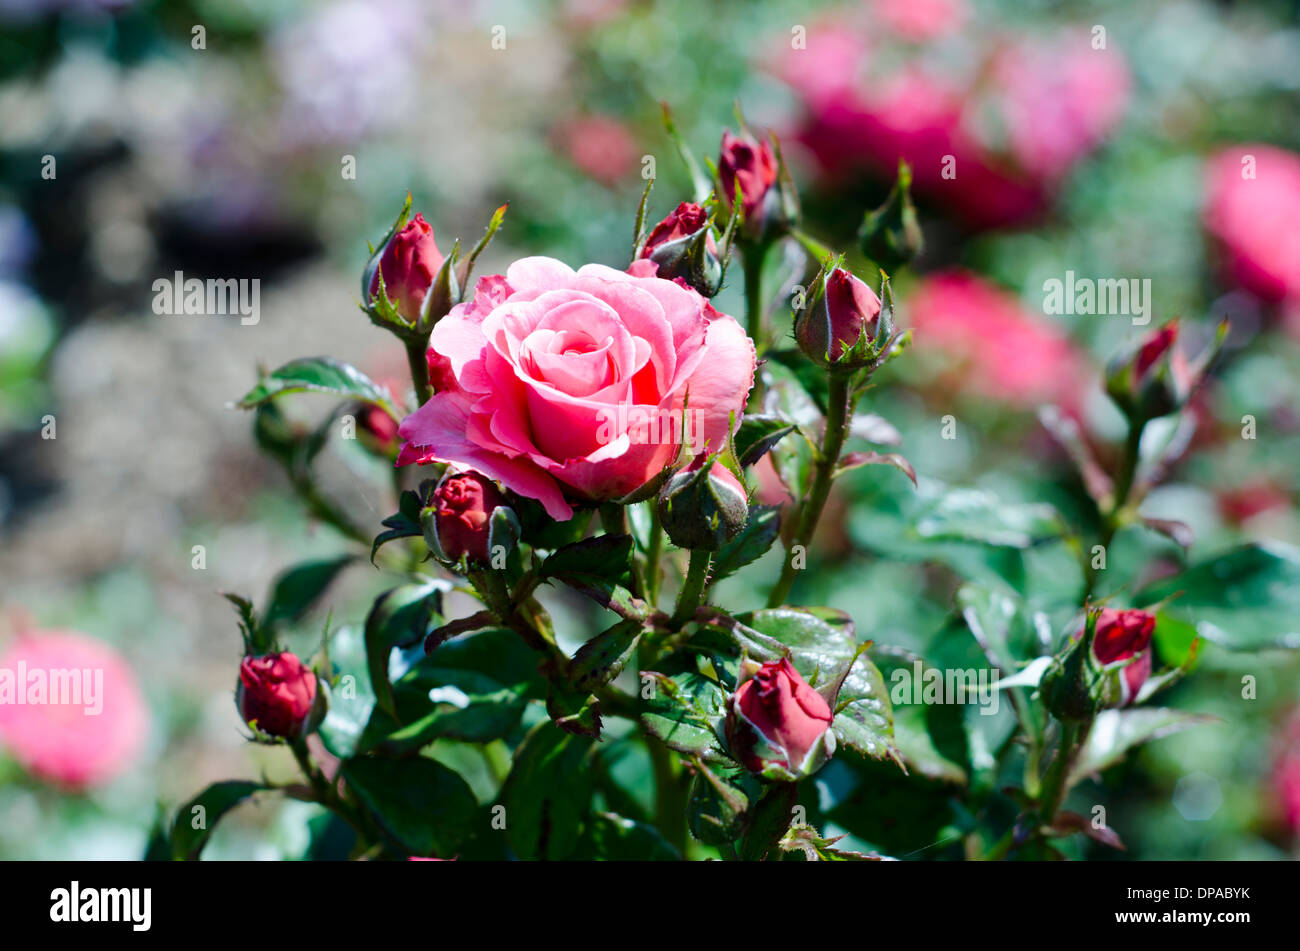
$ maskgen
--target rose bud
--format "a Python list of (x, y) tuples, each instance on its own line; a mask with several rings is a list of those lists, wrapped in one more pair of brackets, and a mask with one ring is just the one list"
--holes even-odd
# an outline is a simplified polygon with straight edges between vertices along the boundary
[(1179, 332), (1179, 323), (1175, 319), (1144, 338), (1135, 350), (1112, 361), (1106, 371), (1106, 391), (1130, 420), (1144, 422), (1179, 410), (1186, 404), (1204, 377), (1227, 335), (1227, 322), (1220, 323), (1212, 343), (1191, 363), (1176, 345)]
[(236, 704), (242, 718), (261, 733), (288, 739), (297, 739), (310, 733), (318, 726), (325, 713), (324, 693), (319, 688), (316, 674), (292, 653), (284, 652), (255, 657), (246, 655), (241, 662)]
[(885, 203), (865, 215), (859, 234), (862, 251), (889, 274), (916, 256), (922, 250), (923, 238), (910, 193), (912, 176), (910, 166), (900, 161), (897, 178)]
[(371, 451), (382, 456), (394, 455), (397, 448), (397, 433), (399, 422), (378, 406), (363, 404), (355, 409), (358, 431), (362, 444)]
[(771, 144), (760, 142), (749, 135), (736, 136), (724, 129), (718, 163), (719, 184), (723, 201), (730, 210), (738, 185), (741, 192), (742, 211), (745, 236), (757, 240), (788, 225), (794, 218), (793, 200), (780, 185), (780, 164)]
[(437, 247), (432, 228), (418, 212), (405, 226), (395, 232), (384, 247), (370, 284), (369, 293), (372, 300), (379, 295), (381, 274), (386, 296), (393, 304), (401, 318), (413, 325), (417, 322), (427, 295), (445, 260)]
[(723, 270), (707, 213), (700, 205), (690, 202), (681, 202), (674, 211), (652, 229), (638, 257), (656, 263), (658, 277), (680, 281), (708, 298), (714, 296), (721, 285)]
[(702, 453), (685, 469), (669, 478), (660, 490), (658, 508), (661, 524), (674, 545), (684, 549), (716, 551), (741, 532), (748, 519), (748, 498), (746, 490), (735, 474), (719, 461), (709, 462), (710, 457)]
[(869, 345), (874, 342), (882, 304), (876, 293), (862, 281), (843, 268), (835, 267), (824, 273), (815, 282), (811, 292), (811, 298), (795, 318), (794, 333), (801, 350), (811, 359), (820, 365), (854, 368), (864, 365), (874, 356)]
[(1102, 610), (1097, 620), (1093, 646), (1093, 656), (1100, 665), (1107, 666), (1136, 658), (1118, 671), (1118, 696), (1106, 697), (1109, 706), (1125, 706), (1133, 702), (1152, 670), (1152, 653), (1150, 647), (1155, 625), (1155, 615), (1136, 609), (1120, 610), (1107, 608)]
[(436, 488), (432, 502), (438, 544), (446, 558), (451, 561), (459, 561), (462, 556), (468, 556), (469, 560), (487, 563), (490, 559), (492, 517), (497, 508), (505, 504), (503, 495), (493, 482), (474, 472), (448, 475)]
[(812, 774), (826, 762), (835, 750), (835, 735), (829, 731), (833, 716), (828, 702), (805, 681), (787, 658), (758, 665), (749, 662), (742, 670), (742, 681), (728, 701), (725, 727), (727, 742), (732, 753), (748, 770), (774, 779), (793, 780)]

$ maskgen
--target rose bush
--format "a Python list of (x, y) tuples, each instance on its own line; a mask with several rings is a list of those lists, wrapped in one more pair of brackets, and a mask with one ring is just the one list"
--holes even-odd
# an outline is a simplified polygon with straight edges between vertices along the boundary
[[(245, 397), (260, 444), (279, 460), (312, 514), (358, 544), (393, 583), (357, 622), (329, 623), (319, 653), (303, 660), (284, 648), (284, 631), (354, 558), (302, 564), (276, 581), (263, 610), (233, 594), (245, 650), (237, 705), (257, 740), (288, 745), (308, 783), (285, 787), (330, 813), (354, 857), (533, 859), (638, 857), (872, 859), (916, 851), (912, 828), (861, 804), (865, 795), (918, 805), (936, 818), (927, 842), (961, 827), (954, 853), (981, 858), (1059, 858), (1084, 833), (1106, 848), (1124, 847), (1114, 829), (1097, 830), (1066, 806), (1080, 779), (1146, 741), (1205, 721), (1192, 713), (1147, 705), (1195, 667), (1201, 617), (1210, 577), (1280, 589), (1286, 556), (1252, 549), (1156, 575), (1111, 547), (1120, 531), (1150, 531), (1185, 546), (1188, 527), (1138, 511), (1189, 442), (1175, 439), (1153, 463), (1144, 431), (1157, 419), (1189, 419), (1226, 331), (1191, 359), (1179, 347), (1182, 325), (1171, 320), (1130, 341), (1099, 374), (1058, 329), (985, 280), (954, 270), (902, 281), (902, 306), (884, 269), (868, 276), (805, 230), (780, 148), (748, 132), (725, 136), (712, 181), (693, 165), (694, 195), (649, 229), (647, 187), (625, 269), (526, 256), (471, 285), (474, 264), (501, 224), (504, 207), (465, 256), (458, 241), (436, 269), (401, 269), (406, 241), (432, 241), (406, 206), (367, 268), (385, 275), (362, 308), (404, 348), (413, 386), (382, 383), (331, 357), (294, 361), (271, 372)], [(964, 386), (1013, 410), (1033, 407), (1071, 469), (1072, 507), (1000, 501), (984, 488), (945, 487), (912, 466), (891, 421), (857, 407), (890, 378), (877, 373), (916, 347), (926, 352), (900, 364), (926, 379), (921, 392), (939, 401)], [(374, 526), (334, 507), (311, 475), (325, 433), (286, 423), (280, 398), (296, 392), (331, 392), (400, 420), (393, 513)], [(835, 564), (842, 524), (862, 541), (870, 578), (905, 554), (946, 602), (933, 618), (948, 667), (858, 629), (848, 611), (803, 604), (823, 588), (806, 560), (813, 545), (822, 566)], [(884, 205), (866, 215), (857, 241), (904, 270), (924, 246), (904, 164)], [(871, 466), (880, 500), (867, 524), (841, 506), (840, 480)], [(1085, 391), (1110, 397), (1122, 440), (1086, 430)], [(731, 267), (740, 269), (745, 325), (712, 305)], [(394, 280), (419, 311), (399, 317), (387, 289), (390, 255)], [(182, 820), (171, 833), (174, 854), (198, 854)], [(835, 758), (836, 776), (814, 789), (805, 781)], [(853, 594), (861, 606), (890, 601), (875, 587)], [(980, 721), (1010, 700), (995, 737)], [(1054, 138), (1038, 157), (1048, 167), (1062, 160)], [(978, 702), (988, 708), (971, 717), (946, 706)], [(1054, 582), (1028, 577), (1042, 555)], [(227, 802), (219, 783), (194, 800)]]

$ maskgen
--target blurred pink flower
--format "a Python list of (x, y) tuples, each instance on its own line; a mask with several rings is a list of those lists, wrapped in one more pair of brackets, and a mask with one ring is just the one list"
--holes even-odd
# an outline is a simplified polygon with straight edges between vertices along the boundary
[(607, 186), (614, 184), (635, 167), (638, 153), (636, 140), (626, 126), (611, 117), (592, 115), (573, 119), (561, 125), (557, 134), (558, 145), (573, 164), (590, 177)]
[[(840, 22), (812, 27), (805, 49), (786, 49), (769, 58), (774, 72), (797, 91), (806, 106), (806, 119), (791, 137), (812, 152), (832, 181), (864, 171), (891, 179), (900, 157), (913, 165), (914, 190), (971, 227), (988, 228), (1020, 223), (1042, 212), (1064, 173), (1100, 143), (1121, 118), (1129, 92), (1129, 71), (1117, 50), (1093, 50), (1088, 36), (1073, 31), (1038, 40), (983, 41), (974, 67), (947, 66), (970, 60), (969, 49), (954, 57), (944, 57), (943, 30), (928, 35), (930, 56), (895, 66), (896, 58), (875, 55), (870, 26), (847, 16)], [(963, 34), (963, 42), (981, 42)]]
[[(73, 631), (50, 630), (20, 632), (0, 658), (0, 739), (17, 761), (33, 774), (74, 790), (104, 783), (126, 770), (140, 751), (148, 728), (148, 712), (134, 673), (119, 654), (108, 644)], [(80, 684), (79, 692), (59, 691), (53, 671), (76, 671), (70, 682)], [(47, 682), (41, 701), (37, 703), (33, 685), (38, 678)], [(20, 693), (28, 702), (16, 703)]]
[(932, 40), (953, 32), (965, 22), (970, 11), (965, 0), (874, 0), (871, 10), (871, 16), (878, 25), (891, 30), (903, 39), (918, 42)]
[(1015, 297), (971, 274), (951, 270), (924, 278), (909, 296), (908, 323), (915, 328), (918, 349), (937, 348), (947, 352), (958, 364), (954, 377), (960, 389), (1021, 407), (1056, 401), (1070, 407), (1078, 403), (1083, 379), (1083, 361), (1066, 336), (1047, 321), (1023, 308)]
[(792, 496), (781, 480), (774, 463), (772, 454), (770, 452), (763, 455), (754, 465), (752, 470), (757, 480), (757, 487), (755, 491), (755, 499), (763, 505), (776, 506), (784, 506), (793, 501)]
[(1080, 159), (1095, 148), (1120, 120), (1128, 99), (1130, 84), (1129, 70), (1120, 54), (1112, 49), (1092, 49), (1088, 36), (1070, 32), (1045, 43), (1021, 41), (1012, 43), (998, 53), (993, 67), (999, 110), (1007, 126), (1010, 152), (1022, 169), (1049, 182), (1059, 179)]
[[(1300, 155), (1262, 144), (1245, 144), (1222, 150), (1209, 159), (1206, 176), (1207, 198), (1204, 210), (1205, 226), (1224, 250), (1231, 279), (1267, 301), (1300, 301), (1300, 172)], [(1252, 169), (1255, 177), (1245, 177)], [(1253, 156), (1253, 162), (1243, 161)]]
[(1274, 738), (1274, 754), (1272, 776), (1272, 792), (1280, 815), (1287, 829), (1294, 835), (1300, 836), (1300, 708), (1291, 713)]

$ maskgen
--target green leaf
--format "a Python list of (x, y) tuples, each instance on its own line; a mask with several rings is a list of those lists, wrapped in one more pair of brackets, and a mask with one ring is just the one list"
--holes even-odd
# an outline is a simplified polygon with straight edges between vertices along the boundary
[(1062, 535), (1063, 524), (1059, 514), (1050, 505), (1038, 503), (1005, 503), (986, 491), (967, 488), (951, 488), (934, 498), (917, 513), (914, 530), (923, 538), (933, 540), (961, 540), (1017, 548), (1026, 548), (1040, 541)]
[(899, 453), (880, 453), (873, 451), (860, 451), (846, 454), (841, 459), (834, 474), (837, 478), (847, 472), (866, 465), (882, 464), (892, 466), (905, 474), (915, 487), (917, 483), (917, 477), (914, 469), (909, 461)]
[(1170, 598), (1161, 613), (1194, 626), (1200, 637), (1230, 650), (1250, 651), (1277, 648), (1300, 649), (1300, 549), (1278, 542), (1265, 542), (1239, 547), (1144, 588), (1135, 598), (1136, 604), (1148, 606)]
[(745, 415), (734, 437), (735, 452), (740, 465), (745, 468), (756, 463), (786, 436), (796, 429), (794, 424), (777, 416), (759, 415)]
[(1102, 771), (1119, 762), (1128, 751), (1142, 744), (1200, 724), (1220, 722), (1211, 715), (1189, 713), (1174, 709), (1143, 707), (1138, 708), (1102, 711), (1094, 721), (1086, 742), (1071, 772), (1070, 783), (1075, 783), (1094, 773)]
[(177, 860), (197, 860), (208, 841), (218, 821), (228, 812), (258, 792), (270, 788), (264, 784), (248, 781), (223, 781), (212, 784), (180, 808), (172, 826), (171, 837), (172, 857)]
[(692, 783), (688, 807), (688, 821), (693, 837), (706, 844), (718, 846), (736, 843), (742, 834), (745, 815), (749, 805), (748, 798), (741, 789), (701, 765)]
[(578, 649), (568, 666), (569, 681), (581, 692), (590, 693), (617, 677), (631, 657), (642, 632), (642, 624), (624, 619), (586, 642)]
[(332, 632), (329, 643), (329, 657), (334, 668), (328, 712), (320, 727), (319, 734), (328, 751), (341, 759), (347, 759), (357, 752), (363, 734), (375, 708), (375, 696), (371, 682), (364, 633), (359, 626), (347, 626)]
[(633, 542), (632, 536), (605, 534), (570, 544), (554, 552), (543, 561), (540, 572), (545, 577), (558, 578), (562, 580), (577, 579), (589, 579), (616, 582), (626, 573)]
[[(967, 783), (965, 740), (960, 736), (962, 717), (961, 708), (954, 704), (929, 704), (906, 702), (913, 699), (909, 690), (897, 699), (904, 701), (890, 706), (892, 737), (901, 758), (911, 770), (929, 779), (959, 785)], [(935, 669), (916, 655), (896, 648), (878, 648), (873, 653), (880, 666), (882, 686), (887, 682), (898, 683), (897, 672), (901, 669), (906, 671), (908, 684), (916, 682), (915, 663), (921, 661), (922, 677), (927, 669)]]
[(837, 740), (842, 744), (874, 759), (890, 758), (902, 765), (903, 759), (895, 741), (894, 714), (882, 673), (873, 662), (862, 656), (854, 664), (841, 689), (832, 726)]
[(964, 621), (990, 664), (1008, 676), (1018, 669), (1022, 662), (1038, 656), (1040, 640), (1037, 627), (1047, 621), (1032, 618), (1022, 600), (1003, 591), (976, 584), (965, 584), (957, 591), (956, 600)]
[(536, 667), (536, 657), (511, 630), (492, 628), (448, 641), (411, 666), (392, 685), (397, 719), (381, 710), (373, 713), (361, 746), (393, 753), (413, 752), (440, 737), (475, 742), (488, 742), (505, 736), (516, 728), (529, 699), (541, 695), (541, 686)]
[(531, 730), (515, 753), (514, 764), (503, 788), (501, 800), (506, 808), (506, 833), (512, 848), (519, 858), (526, 860), (567, 858), (576, 848), (590, 807), (593, 779), (589, 754), (593, 741), (587, 737), (567, 733), (545, 720)]
[(572, 857), (576, 860), (639, 861), (681, 861), (682, 855), (667, 842), (655, 827), (609, 812), (599, 812), (592, 815), (585, 825), (578, 850)]
[(750, 507), (748, 520), (743, 530), (716, 553), (711, 565), (711, 582), (716, 583), (756, 560), (768, 551), (780, 534), (780, 506), (754, 505)]
[[(781, 607), (760, 610), (738, 615), (736, 619), (748, 627), (791, 649), (795, 658), (804, 664), (795, 663), (806, 677), (821, 672), (818, 681), (825, 679), (845, 661), (854, 655), (858, 647), (851, 618), (843, 612), (827, 608), (803, 608)], [(809, 666), (809, 672), (802, 669), (803, 665)]]
[(307, 392), (322, 392), (359, 400), (379, 407), (400, 421), (404, 414), (392, 403), (388, 392), (355, 367), (330, 357), (317, 357), (294, 360), (274, 370), (237, 403), (240, 408), (251, 409), (288, 393)]
[(380, 547), (390, 541), (406, 537), (421, 537), (423, 533), (420, 516), (423, 508), (432, 492), (434, 484), (431, 479), (422, 485), (419, 493), (412, 490), (403, 491), (399, 499), (399, 511), (383, 520), (382, 524), (387, 530), (376, 536), (373, 542), (370, 555), (371, 564), (374, 564), (376, 554)]
[(717, 761), (723, 757), (719, 733), (725, 713), (725, 696), (720, 686), (702, 675), (691, 672), (670, 677), (648, 672), (655, 680), (655, 689), (650, 699), (646, 701), (641, 720), (644, 728), (672, 749), (683, 753), (699, 755), (707, 760)]
[(436, 580), (400, 586), (382, 594), (374, 603), (365, 623), (365, 637), (370, 679), (379, 707), (393, 717), (397, 716), (389, 674), (389, 661), (394, 647), (411, 647), (422, 643), (430, 631), (441, 624), (441, 598), (447, 582)]
[(346, 761), (342, 768), (343, 777), (387, 836), (411, 855), (451, 857), (457, 845), (472, 833), (478, 809), (471, 789), (460, 775), (433, 759), (418, 756), (404, 759), (361, 757)]
[(268, 628), (273, 628), (286, 622), (293, 623), (303, 618), (319, 600), (333, 581), (356, 558), (350, 554), (336, 558), (307, 562), (293, 567), (278, 576), (273, 583), (262, 623)]

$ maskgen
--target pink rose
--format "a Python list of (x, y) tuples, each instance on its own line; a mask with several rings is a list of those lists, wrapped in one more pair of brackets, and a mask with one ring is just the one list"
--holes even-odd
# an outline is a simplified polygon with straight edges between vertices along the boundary
[[(842, 16), (810, 30), (807, 51), (786, 49), (770, 57), (775, 72), (804, 99), (808, 118), (794, 138), (815, 156), (833, 182), (865, 172), (892, 179), (900, 157), (913, 167), (913, 192), (972, 227), (989, 228), (1021, 223), (1041, 213), (1066, 172), (1101, 143), (1122, 118), (1130, 87), (1129, 71), (1119, 50), (1094, 50), (1087, 35), (1070, 30), (1032, 40), (972, 40), (969, 32), (950, 28), (962, 17), (961, 5), (938, 0), (882, 2), (861, 17)], [(925, 56), (900, 58), (888, 52), (893, 40), (878, 29), (881, 22), (925, 46)]]
[(257, 657), (245, 656), (241, 662), (236, 704), (245, 723), (254, 723), (261, 732), (279, 737), (296, 738), (308, 732), (317, 701), (318, 685), (315, 673), (291, 653), (285, 652)]
[(748, 770), (761, 773), (767, 765), (779, 766), (796, 775), (806, 775), (815, 770), (834, 749), (833, 739), (829, 744), (822, 740), (833, 719), (829, 705), (823, 697), (810, 687), (787, 658), (762, 664), (750, 679), (743, 682), (729, 700), (726, 733), (730, 750)]
[[(1266, 145), (1248, 144), (1223, 150), (1211, 158), (1207, 168), (1207, 198), (1204, 214), (1205, 227), (1223, 248), (1233, 281), (1267, 301), (1300, 300), (1300, 231), (1295, 224), (1300, 218), (1300, 155)], [(1242, 163), (1245, 156), (1254, 156), (1253, 168)], [(1243, 177), (1243, 173), (1253, 169), (1254, 177)]]
[[(734, 318), (714, 310), (702, 296), (667, 279), (590, 264), (575, 272), (557, 260), (536, 256), (514, 262), (504, 275), (481, 278), (473, 300), (459, 305), (434, 327), (430, 347), (449, 360), (451, 384), (403, 421), (398, 433), (405, 442), (397, 463), (441, 461), (476, 470), (521, 495), (539, 500), (554, 519), (567, 520), (573, 515), (570, 500), (602, 501), (621, 497), (645, 485), (675, 458), (683, 440), (697, 450), (723, 446), (733, 413), (738, 424), (755, 371), (755, 348)], [(680, 423), (689, 397), (686, 431)]]
[(104, 783), (123, 772), (139, 754), (148, 728), (148, 713), (134, 673), (113, 647), (75, 632), (49, 630), (20, 633), (0, 658), (0, 740), (18, 762), (35, 775), (75, 790)]
[(956, 270), (925, 277), (909, 297), (909, 322), (915, 330), (918, 350), (937, 348), (946, 352), (956, 365), (951, 379), (960, 388), (1013, 405), (1033, 406), (1043, 402), (1059, 402), (1071, 407), (1080, 400), (1084, 364), (1065, 334), (1054, 327), (1046, 318), (1024, 310), (1017, 298), (971, 274)]
[(414, 324), (418, 318), (427, 293), (444, 261), (444, 257), (437, 247), (432, 228), (418, 212), (406, 225), (391, 238), (383, 250), (378, 267), (371, 280), (370, 293), (372, 297), (378, 296), (381, 273), (386, 294), (406, 321)]
[(993, 69), (995, 92), (994, 100), (1008, 131), (1010, 151), (1019, 167), (1044, 182), (1054, 186), (1076, 163), (1094, 149), (1120, 121), (1129, 98), (1130, 78), (1126, 63), (1119, 51), (1092, 49), (1089, 35), (1068, 31), (1046, 40), (1020, 40), (999, 51)]

